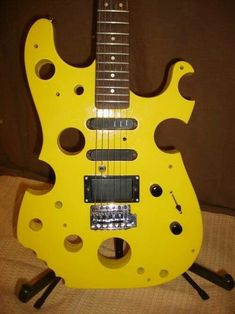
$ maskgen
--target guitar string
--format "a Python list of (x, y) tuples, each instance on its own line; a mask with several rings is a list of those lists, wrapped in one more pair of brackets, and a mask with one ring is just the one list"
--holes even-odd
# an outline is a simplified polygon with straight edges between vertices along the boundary
[[(95, 95), (96, 117), (97, 120), (98, 116), (98, 101), (97, 103), (98, 98), (97, 93), (98, 89), (97, 87), (99, 83), (98, 83), (99, 81), (97, 79), (99, 76), (100, 75), (98, 71), (99, 69), (98, 56), (97, 51), (98, 53), (98, 34), (96, 34), (96, 75), (95, 80), (96, 78), (95, 85)], [(95, 179), (97, 183), (97, 170), (98, 164), (97, 159), (98, 155), (97, 151), (98, 147), (98, 128), (96, 128), (96, 136), (95, 155)], [(97, 1), (96, 10), (96, 32), (97, 32), (101, 31), (99, 30), (100, 24), (98, 23), (99, 19), (99, 10), (98, 12), (99, 5), (99, 1)], [(94, 196), (95, 194), (94, 201), (95, 205), (97, 205), (97, 186), (95, 183), (94, 188)]]
[[(106, 167), (105, 171), (107, 175), (108, 177), (109, 175), (109, 144), (110, 134), (109, 127), (107, 131), (106, 130), (107, 140), (107, 150)], [(104, 48), (104, 52), (105, 52), (103, 56), (103, 61), (106, 62), (107, 62), (107, 53), (107, 48), (108, 48), (105, 44)], [(110, 112), (110, 110), (106, 108), (105, 107), (106, 113), (106, 117), (109, 118)], [(106, 197), (107, 203), (108, 205), (108, 189), (106, 192)], [(105, 38), (104, 42), (106, 43), (107, 41), (107, 36), (105, 33), (104, 38)], [(105, 21), (107, 21), (107, 14), (105, 11)], [(107, 27), (108, 25), (106, 22), (106, 27), (105, 31), (107, 31)], [(106, 68), (106, 64), (108, 63), (104, 63)], [(107, 99), (105, 95), (105, 100)], [(105, 76), (106, 78), (106, 75)], [(105, 85), (106, 87), (106, 84)]]
[[(119, 169), (119, 177), (120, 175), (119, 185), (120, 197), (122, 194), (122, 168), (121, 153), (120, 154)], [(122, 142), (121, 138), (122, 134), (122, 130), (120, 127), (119, 136), (119, 144), (120, 152), (121, 152), (122, 146)], [(122, 115), (122, 110), (120, 105), (119, 107), (119, 116), (121, 119)], [(120, 87), (120, 85), (122, 86), (124, 81), (122, 79), (119, 84)], [(123, 43), (123, 39), (122, 35), (120, 35), (121, 43)], [(121, 65), (120, 69), (122, 72), (123, 68), (123, 64), (121, 62)], [(120, 19), (122, 14), (120, 11), (118, 14)], [(121, 60), (122, 62), (123, 57), (121, 55)], [(119, 49), (122, 51), (123, 49), (124, 48)], [(120, 94), (122, 93), (120, 89)], [(120, 98), (121, 98), (121, 96), (117, 96)], [(121, 47), (123, 47), (122, 44)]]
[[(127, 141), (127, 130), (122, 130), (122, 128), (120, 128), (119, 141), (119, 146), (121, 150), (125, 148), (124, 160), (120, 159), (119, 173), (120, 177), (120, 187), (119, 185), (120, 196), (124, 195), (122, 194), (124, 193), (122, 192), (127, 190), (127, 176), (126, 178), (127, 172), (127, 142), (123, 143), (124, 139), (124, 133)], [(121, 63), (121, 71), (125, 71), (128, 70), (128, 72), (127, 76), (129, 79), (129, 72), (128, 65), (126, 65), (127, 57), (128, 59), (129, 53), (129, 46), (127, 51), (125, 50), (124, 45), (121, 45), (121, 51), (126, 53), (127, 52), (128, 52), (128, 56), (124, 55), (120, 55)], [(120, 118), (124, 118), (127, 119), (127, 108), (123, 108), (119, 105), (120, 111), (119, 109), (119, 114)], [(121, 18), (120, 21), (125, 20), (125, 22), (129, 22), (129, 15), (122, 15), (125, 13), (121, 12), (119, 13)], [(122, 7), (117, 8), (120, 9), (127, 10), (127, 1), (124, 0), (123, 2), (119, 3), (119, 7), (122, 3)], [(123, 78), (126, 75), (122, 75), (122, 79), (121, 84), (120, 84), (122, 87), (129, 87), (129, 81), (125, 85)], [(129, 37), (124, 37), (124, 35), (120, 35), (121, 43), (127, 43), (126, 40)], [(129, 98), (125, 95), (129, 93), (129, 88), (128, 88), (127, 93), (124, 88), (123, 90), (123, 94), (125, 94), (124, 99), (126, 100)], [(125, 33), (128, 33), (128, 24), (124, 26), (125, 28)], [(121, 101), (123, 96), (119, 96)], [(124, 180), (122, 178), (123, 175), (125, 175)], [(127, 17), (127, 20), (124, 19)], [(122, 92), (119, 93), (122, 94)], [(124, 6), (123, 4), (124, 1)]]
[[(98, 177), (100, 177), (101, 170), (103, 165), (103, 127), (103, 123), (104, 121), (102, 103), (101, 104), (101, 109), (100, 106), (99, 100), (103, 99), (100, 96), (98, 91), (102, 88), (102, 81), (98, 80), (100, 81), (96, 81), (97, 86), (96, 91), (97, 95), (96, 96), (97, 100), (96, 107), (97, 105), (96, 112), (96, 118), (101, 118), (102, 119), (101, 128), (101, 133), (98, 127), (96, 130), (97, 136), (97, 141), (95, 159), (95, 168), (96, 174), (98, 170)], [(100, 204), (102, 207), (103, 202), (103, 178), (101, 173), (101, 180), (100, 185), (101, 185), (99, 188), (99, 180), (100, 179), (96, 178), (97, 180), (95, 186), (95, 194), (96, 204), (97, 202), (97, 197), (99, 201), (99, 206)], [(98, 23), (101, 19), (102, 13), (98, 10), (101, 8), (102, 4), (102, 0), (98, 0), (100, 1), (97, 1), (97, 28), (99, 34), (101, 32), (101, 25), (102, 24)], [(99, 70), (103, 71), (102, 66), (99, 62), (102, 61), (102, 53), (101, 55), (97, 54), (96, 58), (96, 62), (97, 70), (99, 71)], [(100, 44), (99, 46), (101, 36), (97, 34), (96, 46), (96, 51), (103, 52), (103, 48)], [(99, 72), (97, 72), (97, 77), (98, 77), (102, 79), (105, 74), (104, 72)], [(99, 157), (98, 149), (100, 149), (100, 155)], [(98, 195), (100, 190), (100, 195)]]
[[(101, 206), (103, 206), (103, 202), (104, 182), (104, 177), (103, 173), (105, 168), (104, 159), (104, 126), (105, 112), (106, 108), (104, 108), (104, 103), (106, 103), (101, 101), (106, 99), (106, 96), (100, 95), (98, 97), (101, 102), (101, 109), (99, 106), (99, 112), (101, 112), (100, 116), (102, 120), (101, 127), (101, 142), (100, 153), (99, 174), (101, 177), (100, 196), (100, 200)], [(101, 44), (104, 41), (100, 38), (105, 35), (99, 35), (99, 48), (101, 53), (99, 56), (99, 61), (102, 62), (104, 61), (105, 51), (105, 46)], [(101, 76), (103, 80), (106, 76), (106, 65), (105, 63), (101, 63), (98, 68), (101, 69), (100, 76)], [(99, 21), (103, 20), (106, 21), (106, 13), (101, 11), (98, 11), (99, 17)], [(99, 9), (101, 9), (102, 11), (103, 6), (103, 2), (99, 0)], [(103, 85), (104, 79), (101, 84), (101, 86), (99, 86), (102, 91), (102, 92), (98, 94), (102, 94), (104, 89)], [(102, 30), (100, 22), (99, 25), (99, 34)], [(106, 32), (106, 22), (103, 27), (105, 27), (104, 28)]]
[[(120, 154), (120, 159), (119, 163), (120, 165), (119, 167), (120, 185), (119, 189), (120, 193), (120, 197), (122, 194), (122, 168), (121, 153)], [(122, 148), (122, 142), (121, 138), (122, 134), (122, 130), (120, 127), (119, 138), (119, 144), (120, 152), (122, 152), (121, 150)], [(121, 119), (122, 115), (122, 110), (120, 105), (119, 107), (119, 116)], [(121, 34), (120, 37), (122, 43), (123, 39), (122, 35)], [(117, 14), (120, 16), (120, 19), (122, 14), (121, 12)], [(118, 81), (122, 83), (118, 85), (123, 85), (123, 79), (122, 81)], [(123, 68), (123, 64), (121, 64), (121, 72)], [(121, 97), (121, 96), (118, 96), (120, 101)], [(120, 90), (120, 94), (122, 93)], [(122, 49), (123, 48), (119, 49), (122, 50)], [(122, 57), (121, 58), (122, 60)]]
[[(130, 84), (130, 73), (129, 62), (130, 54), (129, 39), (129, 35), (130, 31), (129, 27), (130, 27), (128, 23), (126, 34), (127, 33), (128, 33), (127, 38), (126, 36), (128, 47), (128, 53), (127, 57), (124, 58), (127, 63), (126, 68), (127, 66), (128, 74), (128, 78), (127, 87), (128, 87), (127, 91), (128, 97), (127, 95), (128, 107), (129, 108), (130, 105), (129, 100), (130, 94), (129, 96)], [(127, 137), (128, 132), (126, 129), (125, 134), (125, 147), (126, 151), (125, 174), (126, 178), (125, 183), (126, 183), (124, 188), (127, 190), (127, 167), (128, 169), (127, 154), (128, 136)], [(128, 0), (125, 0), (125, 8), (123, 8), (127, 11), (129, 11), (128, 3)], [(128, 109), (125, 109), (125, 116), (127, 122), (128, 110)], [(129, 13), (129, 12), (127, 14), (127, 21), (129, 24), (129, 18), (130, 20)]]
[[(109, 138), (110, 132), (108, 128), (108, 130), (104, 130), (104, 119), (109, 118), (110, 111), (108, 106), (106, 107), (106, 103), (105, 101), (102, 105), (102, 159), (102, 163), (101, 165), (103, 173), (101, 173), (102, 178), (101, 185), (102, 183), (101, 190), (101, 200), (103, 204), (103, 195), (106, 202), (108, 205), (108, 189), (103, 189), (105, 188), (104, 181), (104, 173), (106, 173), (105, 177), (106, 176), (110, 174), (108, 173), (109, 169)], [(101, 45), (102, 49), (103, 55), (101, 55), (101, 61), (106, 63), (102, 63), (102, 70), (104, 71), (102, 75), (106, 78), (107, 76), (108, 70), (107, 72), (108, 65), (106, 62), (107, 45)], [(108, 29), (110, 23), (107, 23), (108, 19), (108, 15), (105, 10), (104, 12), (101, 11), (102, 20), (106, 22), (104, 26), (105, 33), (109, 30)], [(101, 97), (102, 99), (107, 101), (110, 98), (106, 96), (107, 91), (107, 87), (101, 89), (106, 91), (104, 93), (105, 95)], [(107, 35), (105, 34), (100, 37), (105, 38), (100, 41), (106, 43), (107, 41)], [(105, 156), (104, 143), (105, 140), (107, 147), (107, 156)], [(102, 3), (102, 5), (101, 10), (106, 8), (105, 7), (105, 3)], [(104, 159), (105, 159), (106, 163), (106, 165), (103, 160)], [(106, 86), (106, 83), (104, 83), (104, 86)], [(103, 158), (103, 157), (107, 157), (107, 158)], [(110, 90), (109, 87), (108, 90)], [(104, 191), (104, 196), (103, 194)]]
[[(113, 191), (113, 198), (112, 196), (113, 202), (115, 201), (116, 189), (116, 182), (115, 178), (116, 174), (116, 140), (117, 132), (114, 126), (113, 135), (113, 147), (114, 151), (113, 166), (113, 174), (114, 178)], [(112, 65), (111, 67), (113, 70), (113, 72), (111, 72), (112, 78), (113, 79), (117, 78), (116, 77), (116, 71), (115, 63), (113, 67)], [(113, 110), (113, 117), (116, 121), (117, 116), (117, 112), (115, 107), (114, 106), (111, 106), (115, 108), (111, 109)], [(110, 24), (110, 30), (108, 31), (112, 32), (116, 30), (115, 24)], [(110, 46), (110, 53), (115, 52), (115, 46)], [(115, 5), (112, 0), (111, 2), (110, 0), (111, 5), (111, 9), (115, 9)], [(116, 83), (114, 83), (114, 91), (115, 89)], [(112, 82), (117, 82), (115, 81), (109, 81)]]
[[(101, 207), (103, 204), (103, 186), (104, 182), (103, 181), (103, 177), (102, 170), (104, 166), (103, 163), (103, 159), (104, 151), (103, 153), (104, 137), (104, 112), (103, 103), (101, 103), (102, 109), (101, 107), (102, 115), (102, 122), (101, 139), (101, 158), (100, 167), (101, 167), (99, 170), (101, 177)], [(102, 12), (100, 12), (100, 19), (98, 20), (103, 20), (103, 17), (105, 21), (105, 19)], [(99, 61), (101, 61), (102, 62), (104, 53), (100, 58), (99, 56)], [(104, 70), (104, 67), (102, 63), (101, 67), (102, 71)], [(103, 45), (100, 45), (102, 51), (103, 53)], [(99, 99), (103, 99), (105, 97), (101, 96), (101, 98), (99, 95)], [(103, 42), (103, 40), (101, 40), (101, 35), (100, 37), (100, 41)], [(102, 72), (102, 76), (103, 76), (105, 72)], [(103, 87), (101, 90), (102, 90), (101, 95), (103, 92)], [(100, 89), (99, 92), (100, 93)]]
[[(113, 118), (114, 114), (113, 109), (109, 110), (109, 118)], [(112, 135), (111, 137), (111, 141), (114, 142), (114, 137), (115, 135), (114, 130), (112, 130), (110, 135)], [(108, 58), (111, 58), (111, 57), (110, 53), (112, 52), (111, 49), (112, 51), (111, 47), (109, 47), (108, 52), (110, 54), (107, 54)], [(112, 27), (111, 23), (109, 23), (109, 27), (107, 31), (111, 32), (112, 31)], [(114, 166), (115, 161), (110, 161), (110, 165), (111, 168), (112, 163)], [(113, 194), (112, 199), (114, 199), (114, 192), (112, 191)], [(111, 7), (112, 9), (113, 5), (111, 2)], [(110, 172), (108, 172), (108, 175), (110, 175)], [(106, 34), (105, 36), (108, 38), (108, 37)], [(109, 146), (108, 149), (111, 149)], [(110, 75), (111, 76), (113, 74), (110, 74)], [(109, 157), (108, 155), (108, 159), (109, 160)], [(111, 69), (112, 65), (110, 68)], [(109, 60), (110, 63), (110, 59)], [(110, 73), (112, 72), (108, 72)], [(110, 80), (109, 82), (111, 82)], [(109, 161), (108, 161), (108, 164), (109, 162)]]
[[(115, 109), (115, 119), (117, 119), (120, 115), (119, 102), (117, 102), (117, 105)], [(117, 151), (118, 147), (120, 150), (120, 144), (119, 146), (117, 142), (117, 147), (115, 147), (115, 165), (119, 166), (118, 165), (118, 160)], [(116, 181), (118, 184), (118, 180), (115, 180), (115, 191), (114, 195), (117, 197), (119, 189), (119, 187), (117, 183), (116, 185)], [(115, 135), (115, 144), (116, 146), (116, 141), (118, 138), (118, 133), (120, 133), (120, 130), (117, 129), (117, 132), (116, 129), (114, 133)], [(114, 48), (115, 52), (118, 52), (118, 50), (117, 46), (114, 45)], [(116, 24), (114, 24), (114, 33), (117, 29)], [(120, 168), (116, 167), (117, 175), (119, 174), (119, 169)], [(117, 66), (115, 66), (116, 73), (115, 74), (115, 79), (117, 75)], [(116, 9), (116, 5), (118, 1), (115, 1), (115, 4), (113, 9)], [(116, 87), (121, 83), (115, 83)], [(117, 87), (115, 91), (116, 93), (117, 89)], [(113, 19), (116, 21), (116, 18)], [(119, 82), (121, 81), (117, 81), (115, 82)], [(116, 97), (115, 97), (116, 99), (118, 98)], [(115, 13), (114, 15), (116, 15)], [(115, 174), (116, 176), (116, 173)]]
[[(128, 75), (128, 80), (127, 85), (128, 89), (127, 90), (127, 97), (128, 105), (126, 109), (125, 110), (125, 118), (127, 122), (128, 110), (130, 104), (129, 103), (129, 78), (130, 80), (129, 73), (129, 24), (126, 25), (126, 33), (128, 33), (127, 37), (125, 37), (126, 41), (124, 42), (128, 44), (127, 49), (127, 51), (128, 55), (123, 58), (126, 60), (124, 61), (128, 63), (125, 66), (128, 72), (127, 77)], [(128, 165), (127, 156), (128, 155), (127, 150), (127, 139), (128, 139), (127, 135), (128, 131), (126, 129), (125, 131), (125, 149), (126, 151), (125, 156), (126, 154), (125, 163), (125, 169), (124, 167), (125, 177), (126, 177), (124, 189), (127, 190), (127, 169)], [(128, 11), (128, 1), (126, 0), (123, 2), (125, 3), (124, 10)], [(127, 22), (129, 23), (129, 12), (125, 14), (127, 14)], [(122, 137), (122, 141), (123, 143), (123, 139)]]
[[(118, 197), (122, 202), (122, 188), (123, 190), (122, 181), (122, 167), (123, 163), (121, 155), (122, 153), (122, 134), (123, 132), (121, 126), (118, 131), (117, 138), (118, 141), (119, 139), (118, 151), (115, 150), (115, 155), (119, 156), (118, 157), (117, 159), (118, 165), (118, 169), (117, 174), (119, 178), (119, 180), (117, 180), (117, 187), (116, 192)], [(122, 94), (122, 89), (118, 88), (116, 90), (118, 94), (116, 99), (119, 100), (118, 105), (116, 110), (117, 116), (120, 120), (123, 116), (123, 109), (121, 106), (121, 102), (122, 98), (119, 94)], [(119, 73), (120, 77), (117, 84), (118, 86), (116, 87), (123, 87), (123, 82), (122, 72)], [(123, 69), (123, 55), (117, 55), (118, 61), (121, 60), (120, 65), (121, 65), (119, 70), (122, 71)], [(119, 12), (115, 12), (118, 14), (114, 14), (115, 18), (114, 17), (115, 21), (121, 18), (123, 13)], [(113, 46), (116, 47), (116, 52), (122, 52), (123, 50), (122, 45), (120, 46)], [(115, 1), (115, 9), (119, 10), (118, 5), (120, 4), (119, 1)], [(117, 35), (117, 37), (123, 44), (123, 36), (121, 35)], [(117, 33), (117, 30), (115, 26), (115, 30)], [(117, 65), (116, 68), (117, 70)], [(119, 163), (118, 161), (119, 158)]]

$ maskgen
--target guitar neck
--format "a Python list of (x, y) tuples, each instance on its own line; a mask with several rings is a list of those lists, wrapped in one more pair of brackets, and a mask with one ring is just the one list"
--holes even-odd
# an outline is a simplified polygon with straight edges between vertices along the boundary
[(97, 0), (97, 16), (96, 39), (96, 107), (100, 109), (123, 109), (129, 107), (129, 19), (128, 0)]

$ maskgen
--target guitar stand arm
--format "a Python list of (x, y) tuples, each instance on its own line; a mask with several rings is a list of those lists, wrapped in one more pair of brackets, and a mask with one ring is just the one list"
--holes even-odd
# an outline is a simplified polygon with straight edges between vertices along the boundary
[(227, 290), (231, 290), (233, 289), (235, 285), (233, 277), (229, 274), (227, 273), (223, 275), (220, 275), (208, 269), (207, 268), (196, 263), (195, 263), (189, 268), (189, 272), (190, 271), (207, 280), (222, 288)]
[(56, 276), (54, 272), (55, 271), (50, 270), (45, 274), (43, 274), (41, 278), (40, 278), (33, 284), (29, 284), (27, 283), (23, 284), (18, 295), (18, 298), (20, 301), (25, 303), (32, 299), (33, 297), (47, 286), (49, 286), (47, 288), (39, 299), (35, 302), (34, 307), (38, 309), (43, 305), (47, 298), (56, 286), (60, 280), (61, 278)]
[[(227, 290), (231, 290), (233, 289), (235, 284), (234, 281), (233, 277), (229, 274), (220, 275), (208, 269), (207, 268), (196, 263), (194, 263), (188, 270), (207, 280), (222, 288)], [(189, 276), (186, 272), (181, 275), (185, 278), (198, 293), (203, 300), (205, 300), (209, 299), (209, 295)]]

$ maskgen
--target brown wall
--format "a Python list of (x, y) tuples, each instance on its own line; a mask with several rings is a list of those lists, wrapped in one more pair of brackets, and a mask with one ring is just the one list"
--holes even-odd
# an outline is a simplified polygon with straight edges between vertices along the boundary
[[(165, 123), (159, 128), (158, 141), (161, 146), (174, 145), (181, 151), (189, 174), (201, 203), (209, 203), (231, 208), (235, 208), (235, 126), (234, 122), (235, 110), (235, 2), (230, 0), (221, 1), (183, 0), (178, 1), (164, 0), (130, 0), (131, 22), (131, 89), (135, 92), (146, 95), (155, 93), (161, 87), (167, 64), (174, 59), (185, 59), (194, 66), (196, 73), (193, 77), (187, 78), (181, 84), (182, 94), (196, 99), (196, 105), (188, 127), (177, 121)], [(65, 1), (45, 0), (1, 0), (0, 5), (1, 40), (0, 105), (0, 172), (36, 178), (47, 178), (50, 174), (49, 167), (37, 160), (42, 141), (40, 126), (25, 77), (23, 61), (23, 49), (26, 33), (33, 21), (39, 17), (53, 16), (56, 30), (56, 44), (61, 57), (69, 63), (79, 65), (87, 61), (91, 55), (91, 44), (93, 0), (69, 0)]]

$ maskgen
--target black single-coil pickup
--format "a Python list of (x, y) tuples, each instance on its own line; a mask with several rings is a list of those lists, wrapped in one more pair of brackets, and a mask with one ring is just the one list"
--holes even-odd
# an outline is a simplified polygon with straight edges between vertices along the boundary
[(130, 203), (131, 202), (139, 202), (139, 176), (84, 176), (84, 198), (86, 203), (102, 203), (109, 202), (113, 203), (116, 202), (121, 203), (126, 202)]
[(135, 119), (129, 118), (92, 118), (87, 121), (87, 127), (92, 130), (132, 130), (136, 128), (138, 123), (137, 122)]
[(137, 153), (135, 150), (129, 149), (96, 149), (92, 150), (89, 150), (87, 153), (87, 157), (89, 160), (96, 161), (132, 161), (136, 159), (137, 157)]

